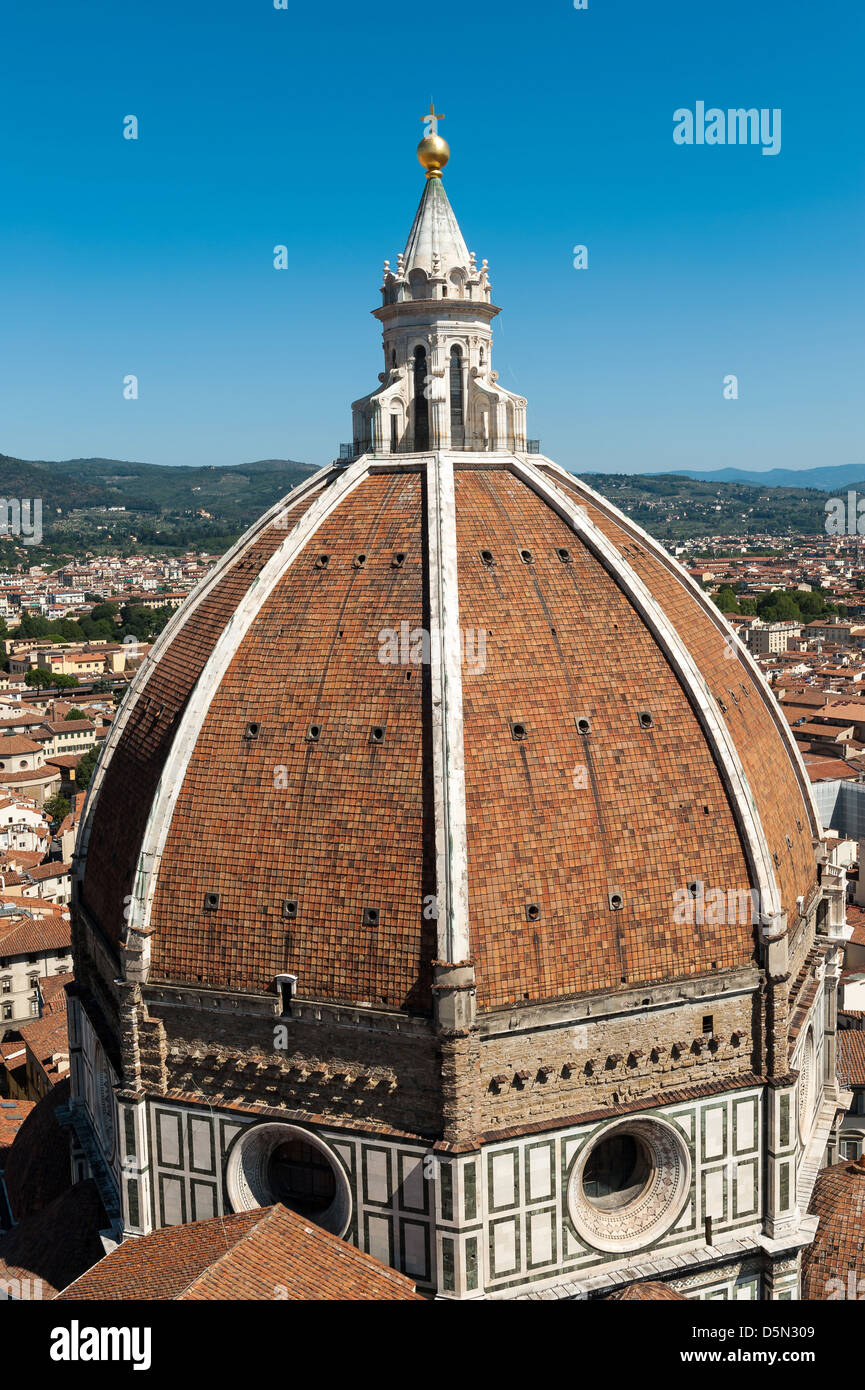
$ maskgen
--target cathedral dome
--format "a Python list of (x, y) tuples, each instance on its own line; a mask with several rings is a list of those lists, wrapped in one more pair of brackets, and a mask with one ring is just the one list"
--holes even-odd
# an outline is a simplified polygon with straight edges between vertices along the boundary
[[(94, 779), (78, 856), (80, 909), (112, 944), (138, 954), (146, 978), (257, 992), (272, 990), (279, 975), (296, 975), (297, 996), (429, 1011), (434, 960), (475, 962), (479, 1007), (505, 1006), (738, 967), (754, 961), (757, 932), (777, 930), (815, 890), (813, 806), (796, 748), (759, 672), (712, 603), (663, 549), (588, 486), (538, 456), (431, 452), (326, 467), (266, 515), (216, 567), (163, 633), (118, 714)], [(730, 893), (751, 894), (747, 912), (724, 910)]]

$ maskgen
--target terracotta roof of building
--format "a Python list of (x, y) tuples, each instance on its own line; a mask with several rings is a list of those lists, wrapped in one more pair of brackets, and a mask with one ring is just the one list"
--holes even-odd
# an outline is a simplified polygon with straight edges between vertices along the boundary
[(71, 946), (71, 927), (69, 919), (58, 915), (21, 917), (6, 925), (5, 919), (0, 919), (0, 955), (10, 956), (40, 954), (44, 952)]
[(40, 977), (39, 986), (43, 1004), (43, 1016), (66, 1011), (68, 1002), (67, 993), (67, 987), (75, 982), (72, 972), (50, 976)]
[(41, 744), (24, 736), (12, 735), (0, 738), (0, 759), (11, 756), (16, 756), (22, 754), (32, 754), (41, 751)]
[(195, 1223), (162, 1228), (146, 1236), (124, 1242), (60, 1294), (60, 1299), (218, 1301), (222, 1300), (289, 1301), (422, 1300), (412, 1281), (369, 1255), (278, 1205)]
[(58, 769), (47, 765), (15, 772), (6, 772), (0, 771), (0, 783), (5, 786), (14, 785), (26, 785), (47, 783), (53, 780), (59, 780), (60, 774)]
[(861, 1297), (861, 1293), (848, 1293), (852, 1278), (854, 1290), (865, 1288), (865, 1243), (862, 1238), (865, 1227), (865, 1163), (862, 1159), (825, 1168), (818, 1175), (808, 1213), (820, 1217), (814, 1242), (802, 1252), (802, 1298), (806, 1300), (829, 1300), (834, 1291), (836, 1298)]
[(865, 1087), (865, 1030), (851, 1028), (840, 1028), (837, 1035), (839, 1054), (839, 1075), (847, 1086)]
[(42, 1281), (41, 1297), (50, 1298), (104, 1257), (104, 1248), (98, 1231), (110, 1225), (94, 1181), (87, 1180), (78, 1183), (0, 1237), (0, 1280), (30, 1280), (29, 1298), (41, 1296), (34, 1292), (34, 1280)]
[(6, 1150), (10, 1147), (24, 1121), (35, 1107), (35, 1102), (29, 1100), (0, 1098), (0, 1173), (4, 1169), (5, 1163)]
[[(61, 1009), (46, 1014), (42, 1017), (19, 1023), (17, 1029), (31, 1055), (41, 1066), (51, 1084), (56, 1085), (69, 1074), (69, 1049), (67, 1012)], [(58, 1057), (66, 1060), (64, 1066), (58, 1065), (53, 1059)]]
[(664, 1282), (647, 1280), (634, 1283), (625, 1286), (608, 1295), (606, 1301), (686, 1301), (685, 1296)]
[(57, 1123), (56, 1112), (58, 1106), (69, 1105), (69, 1080), (67, 1076), (38, 1102), (21, 1127), (8, 1153), (4, 1175), (6, 1190), (13, 1217), (18, 1222), (47, 1205), (72, 1186), (69, 1133)]
[(68, 875), (71, 870), (71, 864), (54, 861), (43, 863), (33, 867), (27, 871), (26, 880), (33, 882), (39, 882)]
[(814, 783), (831, 780), (844, 780), (857, 781), (861, 773), (861, 769), (858, 763), (854, 766), (841, 757), (817, 757), (805, 753), (804, 758), (806, 771), (810, 781)]
[[(710, 884), (751, 884), (752, 845), (729, 792), (718, 758), (740, 762), (762, 826), (760, 856), (777, 879), (781, 903), (791, 914), (816, 883), (807, 781), (771, 699), (747, 657), (725, 655), (725, 627), (694, 592), (679, 567), (580, 482), (555, 474), (555, 483), (594, 525), (590, 545), (535, 491), (512, 472), (468, 467), (455, 472), (457, 573), (461, 630), (486, 636), (484, 674), (463, 663), (462, 724), (467, 838), (469, 953), (476, 966), (478, 1006), (491, 1008), (748, 965), (756, 955), (751, 922), (701, 925), (673, 921), (673, 892), (696, 878)], [(186, 769), (171, 781), (172, 813), (150, 882), (151, 978), (256, 992), (271, 989), (287, 958), (283, 899), (298, 899), (291, 930), (291, 963), (299, 998), (343, 1000), (429, 1013), (437, 926), (422, 910), (437, 889), (428, 666), (381, 662), (381, 630), (428, 626), (427, 498), (423, 477), (407, 472), (365, 475), (283, 568), (248, 630), (241, 623), (227, 666), (212, 690), (197, 680), (227, 622), (288, 530), (265, 523), (238, 547), (202, 597), (178, 611), (117, 721), (88, 805), (91, 825), (81, 891), (84, 908), (116, 943), (153, 803), (189, 695), (196, 683), (196, 717)], [(702, 716), (628, 586), (643, 581), (711, 695), (712, 710)], [(613, 543), (629, 576), (610, 571), (597, 549)], [(585, 789), (574, 792), (576, 766), (585, 769)], [(261, 724), (258, 738), (244, 737), (248, 720)], [(588, 739), (576, 727), (580, 717), (592, 719)], [(377, 725), (385, 731), (380, 746), (369, 741)]]

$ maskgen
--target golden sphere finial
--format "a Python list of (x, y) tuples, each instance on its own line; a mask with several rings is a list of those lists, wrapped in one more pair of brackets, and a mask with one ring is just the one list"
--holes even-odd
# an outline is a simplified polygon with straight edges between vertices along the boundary
[(448, 161), (450, 156), (449, 144), (438, 134), (438, 121), (444, 118), (443, 114), (435, 112), (434, 104), (431, 100), (429, 113), (421, 118), (426, 128), (424, 137), (417, 146), (417, 156), (421, 165), (426, 169), (426, 178), (441, 178), (441, 171)]

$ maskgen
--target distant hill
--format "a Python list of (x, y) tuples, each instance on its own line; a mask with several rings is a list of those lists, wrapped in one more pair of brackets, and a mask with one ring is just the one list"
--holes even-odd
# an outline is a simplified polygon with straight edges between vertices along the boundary
[(827, 492), (821, 489), (765, 484), (758, 486), (748, 483), (710, 480), (704, 475), (699, 479), (684, 473), (645, 475), (607, 474), (581, 474), (586, 482), (609, 499), (652, 535), (665, 542), (687, 542), (706, 537), (788, 536), (794, 534), (819, 534), (825, 532)]
[(673, 474), (689, 477), (702, 482), (730, 482), (747, 483), (765, 487), (813, 488), (825, 491), (839, 491), (857, 484), (865, 488), (865, 463), (861, 464), (827, 466), (801, 470), (788, 469), (754, 470), (742, 470), (731, 468), (713, 470), (687, 469), (661, 470), (646, 476), (669, 476)]
[[(25, 460), (0, 454), (0, 497), (42, 498), (45, 551), (107, 550), (112, 548), (177, 550), (190, 546), (213, 550), (223, 549), (278, 499), (316, 471), (311, 465), (288, 459), (268, 459), (228, 466), (170, 466), (103, 458), (68, 459), (59, 461)], [(34, 563), (37, 559), (35, 546), (29, 553)]]

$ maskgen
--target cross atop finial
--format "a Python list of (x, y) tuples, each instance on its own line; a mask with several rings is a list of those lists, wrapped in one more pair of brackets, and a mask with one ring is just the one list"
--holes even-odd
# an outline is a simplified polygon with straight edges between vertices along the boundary
[(438, 134), (438, 121), (445, 118), (443, 113), (435, 113), (433, 100), (431, 100), (429, 113), (421, 118), (426, 127), (424, 133), (426, 137)]

